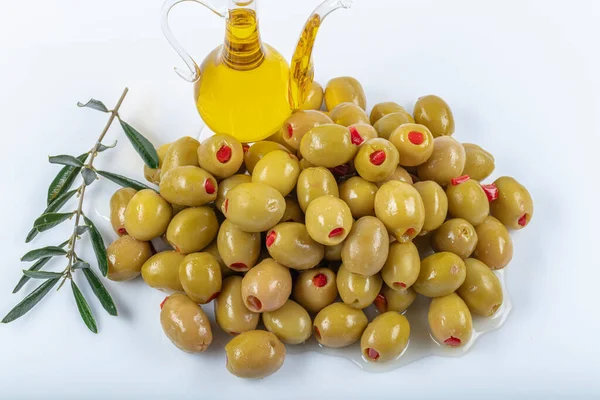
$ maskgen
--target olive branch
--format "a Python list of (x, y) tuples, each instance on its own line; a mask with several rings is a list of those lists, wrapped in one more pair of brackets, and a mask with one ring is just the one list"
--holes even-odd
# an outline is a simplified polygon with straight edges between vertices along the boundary
[[(124, 187), (129, 187), (137, 190), (150, 189), (145, 184), (126, 177), (106, 171), (96, 169), (93, 164), (99, 154), (115, 147), (118, 141), (108, 145), (102, 143), (115, 118), (119, 120), (125, 134), (146, 165), (151, 168), (158, 168), (159, 159), (155, 148), (146, 138), (130, 125), (121, 119), (119, 110), (129, 90), (125, 88), (114, 109), (110, 110), (100, 101), (91, 98), (86, 104), (78, 103), (79, 107), (93, 109), (110, 115), (104, 128), (91, 150), (78, 156), (67, 155), (49, 156), (49, 163), (63, 166), (48, 188), (47, 207), (40, 217), (36, 219), (26, 239), (26, 243), (31, 242), (38, 234), (48, 231), (68, 220), (74, 220), (73, 232), (67, 240), (56, 246), (49, 246), (32, 250), (21, 258), (21, 262), (35, 262), (27, 269), (23, 270), (23, 275), (12, 292), (17, 293), (31, 279), (45, 281), (32, 291), (5, 316), (1, 323), (9, 323), (23, 316), (42, 300), (60, 280), (57, 291), (69, 280), (78, 310), (82, 319), (91, 332), (98, 333), (97, 324), (87, 301), (74, 281), (73, 276), (77, 271), (82, 271), (90, 287), (104, 309), (113, 317), (119, 314), (112, 298), (100, 279), (87, 262), (78, 257), (76, 250), (77, 242), (84, 234), (88, 233), (96, 258), (99, 271), (105, 277), (108, 272), (108, 261), (105, 242), (92, 220), (86, 216), (83, 210), (86, 188), (94, 183), (102, 177)], [(62, 272), (42, 271), (43, 267), (56, 257), (65, 257), (68, 263)], [(69, 212), (59, 212), (75, 195), (78, 199), (77, 208)], [(81, 175), (81, 184), (75, 189), (71, 189), (75, 180)]]

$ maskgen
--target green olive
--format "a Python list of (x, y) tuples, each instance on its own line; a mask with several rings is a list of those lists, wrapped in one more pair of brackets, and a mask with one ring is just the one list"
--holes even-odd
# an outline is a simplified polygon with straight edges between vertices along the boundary
[(404, 124), (410, 123), (414, 125), (415, 121), (413, 118), (408, 112), (404, 111), (399, 111), (401, 112), (396, 112), (386, 115), (380, 119), (373, 125), (377, 132), (379, 137), (386, 139), (390, 139), (393, 132), (399, 127)]
[(329, 114), (333, 123), (347, 127), (357, 124), (369, 124), (369, 118), (365, 111), (362, 108), (355, 104), (347, 102), (341, 103), (331, 110)]
[(451, 347), (461, 347), (470, 341), (472, 334), (472, 316), (465, 302), (455, 293), (451, 293), (445, 296), (432, 299), (428, 313), (428, 322), (432, 335), (439, 344)]
[(415, 189), (418, 191), (422, 198), (425, 210), (425, 219), (422, 232), (432, 232), (439, 228), (444, 222), (447, 216), (448, 208), (448, 199), (445, 192), (440, 185), (433, 181), (422, 181), (414, 184)]
[(466, 278), (463, 284), (456, 292), (465, 302), (472, 313), (482, 316), (487, 317), (494, 315), (503, 303), (503, 296), (502, 287), (499, 278), (491, 271), (489, 267), (480, 261), (475, 259), (470, 258), (465, 260), (466, 270)]
[(144, 175), (147, 180), (152, 183), (158, 185), (160, 184), (161, 176), (161, 168), (167, 153), (172, 143), (168, 143), (161, 146), (156, 149), (158, 154), (159, 162), (159, 167), (155, 169), (151, 168), (144, 164)]
[(279, 223), (288, 222), (295, 222), (304, 223), (305, 219), (304, 214), (300, 206), (296, 200), (286, 196), (285, 201), (286, 205), (284, 213)]
[(534, 210), (533, 201), (530, 194), (527, 189), (513, 178), (504, 176), (497, 179), (494, 184), (498, 191), (498, 198), (491, 202), (491, 214), (500, 221), (507, 227), (511, 229), (522, 229), (530, 222)]
[(334, 303), (322, 309), (315, 318), (313, 324), (313, 328), (316, 339), (322, 346), (333, 348), (342, 348), (353, 344), (360, 340), (361, 336), (368, 324), (367, 318), (363, 311), (351, 307), (343, 303)]
[(372, 304), (380, 291), (383, 283), (383, 280), (379, 274), (367, 277), (357, 274), (351, 272), (342, 264), (339, 269), (337, 274), (336, 281), (338, 292), (343, 302), (354, 308), (363, 309)]
[(251, 183), (252, 179), (251, 175), (236, 174), (219, 182), (218, 188), (218, 192), (217, 197), (215, 201), (215, 205), (218, 210), (221, 210), (226, 196), (229, 191), (243, 183)]
[(267, 154), (273, 151), (278, 150), (289, 151), (285, 146), (277, 142), (264, 140), (266, 141), (258, 141), (248, 148), (244, 155), (244, 163), (249, 173), (252, 174), (255, 166), (258, 162), (261, 159)]
[(417, 124), (408, 124), (401, 125), (393, 131), (389, 138), (390, 142), (395, 146), (399, 153), (400, 165), (410, 167), (419, 165), (427, 161), (433, 152), (434, 146), (434, 140), (433, 136), (427, 127)]
[(306, 133), (316, 126), (326, 124), (332, 124), (333, 122), (330, 117), (319, 111), (307, 110), (305, 111), (298, 111), (291, 115), (284, 123), (281, 129), (281, 135), (284, 141), (293, 149), (298, 150), (302, 139)]
[(355, 156), (358, 150), (359, 143), (352, 140), (349, 129), (341, 125), (329, 124), (317, 126), (310, 130), (302, 139), (300, 146), (301, 156), (314, 165), (329, 168), (333, 168), (351, 161)]
[(422, 180), (432, 180), (443, 186), (450, 184), (451, 180), (462, 175), (465, 166), (466, 158), (465, 151), (462, 145), (454, 139), (450, 137), (443, 136), (434, 139), (434, 149), (432, 154), (426, 162), (418, 166), (417, 171), (418, 177)]
[(300, 270), (304, 270), (312, 268), (318, 265), (324, 257), (324, 246), (312, 239), (309, 235), (305, 225), (301, 223), (291, 222), (289, 223), (282, 223), (269, 230), (266, 237), (266, 246), (271, 257), (281, 264), (293, 269)]
[(218, 186), (215, 178), (206, 171), (198, 167), (192, 166), (175, 167), (162, 176), (160, 187), (160, 194), (168, 201), (173, 204), (184, 206), (196, 207), (204, 205), (215, 200), (217, 196)]
[(300, 110), (320, 110), (323, 103), (324, 94), (324, 90), (322, 86), (318, 82), (313, 80), (305, 99), (303, 103), (300, 107)]
[(390, 311), (401, 313), (405, 312), (414, 302), (417, 296), (416, 291), (411, 287), (407, 288), (393, 289), (384, 284), (381, 291), (377, 296), (374, 302), (374, 304), (380, 313), (384, 313)]
[(226, 358), (226, 366), (229, 372), (238, 377), (258, 379), (267, 377), (278, 371), (284, 363), (286, 352), (285, 346), (273, 333), (257, 330), (242, 333), (234, 338), (225, 346)]
[(336, 282), (336, 275), (332, 270), (325, 268), (316, 268), (300, 272), (295, 282), (293, 289), (293, 299), (308, 311), (312, 313), (317, 313), (325, 307), (335, 302), (338, 292)]
[(243, 231), (229, 220), (225, 220), (220, 227), (217, 238), (217, 243), (218, 251), (226, 265), (231, 269), (237, 272), (243, 272), (247, 271), (255, 265), (258, 259), (260, 253), (261, 243), (260, 233), (251, 233)]
[(500, 221), (493, 217), (489, 216), (480, 224), (475, 228), (478, 238), (478, 242), (473, 254), (473, 257), (483, 262), (492, 269), (502, 269), (510, 262), (513, 256), (513, 242), (506, 227)]
[(199, 167), (198, 156), (198, 149), (200, 144), (197, 140), (190, 137), (182, 137), (170, 145), (166, 153), (161, 166), (161, 182), (166, 173), (175, 168), (183, 166), (192, 166)]
[(363, 333), (361, 339), (361, 352), (366, 360), (372, 362), (386, 362), (395, 359), (400, 356), (407, 347), (410, 334), (410, 325), (406, 317), (394, 311), (389, 311), (378, 316), (369, 324)]
[(289, 269), (272, 259), (266, 259), (246, 273), (242, 282), (242, 296), (244, 303), (249, 310), (256, 312), (264, 312), (276, 310), (283, 306), (290, 296), (292, 289), (292, 281)]
[(236, 273), (226, 265), (221, 256), (218, 250), (217, 238), (211, 244), (202, 250), (203, 252), (211, 254), (216, 259), (219, 264), (221, 273), (223, 279), (230, 276)]
[(384, 180), (391, 176), (395, 171), (399, 161), (399, 155), (397, 149), (387, 140), (380, 138), (376, 138), (365, 142), (359, 149), (354, 161), (354, 165), (359, 175), (364, 179), (371, 182), (379, 182)]
[(427, 297), (436, 297), (445, 296), (453, 292), (463, 284), (466, 276), (466, 269), (464, 261), (458, 256), (449, 252), (440, 252), (427, 257), (421, 261), (420, 272), (416, 282), (413, 286), (416, 292)]
[(214, 311), (216, 323), (226, 332), (231, 335), (237, 335), (244, 332), (255, 330), (260, 320), (260, 314), (248, 310), (244, 304), (241, 293), (242, 277), (236, 276), (232, 276), (227, 278), (223, 281), (221, 291), (215, 300), (214, 305)]
[(450, 252), (455, 254), (464, 259), (469, 258), (477, 246), (478, 240), (478, 236), (476, 230), (468, 221), (458, 218), (447, 220), (437, 231), (433, 232), (432, 241), (432, 247), (439, 252)]
[[(283, 132), (281, 129), (277, 129), (274, 134), (266, 138), (264, 141), (273, 142), (278, 144), (282, 146), (282, 150), (284, 149), (290, 152), (294, 152), (295, 150), (294, 148), (287, 143), (283, 136)], [(249, 146), (246, 144), (244, 148), (244, 152), (246, 153), (247, 151)], [(244, 158), (244, 165), (246, 161), (246, 158)], [(256, 144), (260, 142), (258, 142), (253, 143)]]
[(216, 238), (219, 224), (216, 215), (212, 208), (204, 206), (202, 207), (188, 208), (180, 212), (171, 220), (166, 233), (166, 239), (175, 249), (183, 254), (190, 254), (202, 250), (207, 246)]
[(341, 254), (343, 247), (344, 243), (343, 241), (339, 243), (339, 244), (331, 246), (325, 246), (325, 250), (324, 259), (328, 261), (342, 261)]
[(350, 232), (344, 243), (341, 254), (343, 265), (349, 272), (367, 277), (377, 274), (383, 267), (388, 257), (389, 247), (389, 236), (385, 225), (377, 218), (370, 216), (366, 216), (361, 218), (354, 223)]
[(284, 151), (276, 150), (265, 155), (256, 165), (252, 174), (252, 182), (257, 183), (264, 183), (274, 188), (280, 192), (282, 196), (287, 196), (295, 187), (301, 170), (298, 160), (294, 155)]
[(307, 311), (300, 305), (292, 300), (288, 300), (282, 307), (277, 310), (263, 313), (262, 318), (263, 323), (268, 331), (276, 335), (283, 343), (292, 345), (299, 344), (306, 342), (312, 334), (312, 321)]
[(124, 226), (129, 235), (140, 241), (148, 241), (160, 236), (166, 231), (172, 216), (172, 207), (166, 200), (153, 190), (149, 189), (138, 191), (131, 199), (126, 208)]
[(486, 151), (478, 145), (467, 143), (462, 143), (465, 150), (466, 158), (465, 168), (464, 169), (463, 174), (471, 177), (471, 178), (481, 182), (492, 174), (495, 168), (495, 160), (492, 154)]
[(170, 296), (164, 302), (161, 307), (160, 319), (163, 330), (166, 335), (174, 345), (183, 351), (191, 353), (200, 353), (206, 351), (212, 342), (213, 336), (210, 321), (199, 305), (185, 295), (177, 293)]
[(490, 204), (487, 196), (478, 181), (470, 179), (461, 183), (453, 183), (447, 187), (446, 192), (448, 200), (448, 211), (450, 215), (456, 218), (461, 218), (476, 226), (482, 222), (489, 215), (490, 209)]
[(175, 251), (166, 251), (154, 255), (143, 264), (141, 272), (142, 277), (148, 286), (158, 289), (169, 291), (184, 292), (179, 276), (179, 267), (185, 256)]
[(351, 139), (360, 144), (361, 140), (363, 143), (371, 139), (374, 139), (378, 137), (378, 134), (374, 127), (366, 123), (357, 123), (348, 126), (351, 135)]
[(200, 167), (208, 172), (218, 179), (223, 179), (233, 175), (238, 171), (242, 164), (244, 152), (241, 143), (235, 138), (229, 135), (214, 135), (203, 141), (197, 151)]
[(381, 274), (384, 281), (387, 285), (395, 290), (402, 290), (411, 287), (418, 278), (420, 270), (420, 260), (419, 253), (416, 247), (412, 242), (404, 243), (395, 242), (390, 245), (389, 251), (389, 255), (382, 270)]
[(383, 102), (375, 105), (372, 110), (370, 116), (370, 124), (374, 125), (382, 118), (389, 114), (400, 112), (406, 112), (405, 108), (394, 102)]
[(122, 188), (114, 193), (110, 200), (110, 220), (114, 231), (120, 236), (126, 235), (127, 233), (125, 226), (125, 212), (128, 204), (138, 191), (131, 188)]
[(124, 281), (133, 279), (140, 275), (142, 266), (152, 255), (152, 248), (149, 242), (145, 242), (139, 241), (128, 235), (124, 235), (119, 238), (108, 246), (107, 250), (108, 268), (108, 272), (107, 276), (110, 280), (117, 281)]
[(307, 208), (311, 201), (319, 197), (326, 195), (330, 195), (335, 197), (339, 197), (339, 191), (337, 183), (332, 173), (324, 167), (311, 167), (303, 170), (300, 174), (298, 178), (296, 193), (297, 193), (298, 202), (303, 212), (306, 212)]
[(208, 253), (195, 253), (187, 256), (182, 260), (179, 269), (179, 273), (180, 281), (184, 290), (188, 297), (197, 303), (201, 304), (205, 304), (215, 299), (221, 290), (222, 282), (222, 278), (219, 264), (215, 257)]
[(339, 196), (349, 207), (353, 217), (357, 219), (366, 216), (374, 216), (374, 207), (375, 195), (378, 189), (377, 185), (360, 177), (351, 177), (351, 178), (343, 182), (339, 186)]
[(421, 232), (424, 223), (425, 213), (423, 202), (419, 193), (413, 186), (407, 183), (398, 181), (389, 181), (380, 187), (375, 198), (375, 211), (376, 215), (385, 225), (390, 233), (394, 235), (399, 242), (404, 243), (409, 242)]
[(333, 110), (336, 106), (342, 103), (347, 102), (353, 103), (365, 110), (366, 110), (366, 98), (364, 90), (359, 81), (351, 77), (338, 77), (329, 81), (326, 87), (324, 95), (326, 108), (329, 111)]
[(306, 210), (306, 226), (309, 234), (313, 240), (324, 245), (330, 246), (338, 244), (346, 239), (352, 227), (353, 219), (349, 207), (339, 198), (329, 195), (319, 197), (310, 202)]
[(455, 130), (455, 124), (453, 115), (451, 110), (447, 103), (440, 97), (433, 95), (430, 95), (419, 98), (415, 105), (414, 114), (415, 121), (420, 124), (427, 126), (431, 132), (435, 137), (444, 136), (451, 136)]
[(377, 186), (380, 187), (387, 182), (392, 181), (399, 181), (407, 183), (411, 185), (413, 184), (413, 178), (407, 170), (401, 166), (397, 166), (392, 174), (384, 180), (377, 182)]
[(270, 186), (263, 183), (253, 182), (241, 184), (227, 193), (226, 197), (221, 209), (226, 218), (235, 224), (241, 229), (246, 232), (263, 232), (269, 230), (279, 222), (283, 216), (286, 204), (283, 196), (277, 190)]

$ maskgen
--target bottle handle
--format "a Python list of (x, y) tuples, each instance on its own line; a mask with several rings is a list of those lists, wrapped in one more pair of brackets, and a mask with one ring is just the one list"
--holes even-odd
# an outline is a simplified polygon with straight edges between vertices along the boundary
[(163, 33), (170, 44), (186, 65), (189, 71), (175, 67), (175, 71), (180, 77), (189, 82), (196, 82), (200, 77), (200, 70), (197, 64), (193, 59), (178, 42), (170, 28), (169, 23), (169, 14), (173, 7), (180, 3), (187, 1), (195, 2), (201, 4), (220, 17), (225, 18), (226, 16), (226, 9), (220, 10), (216, 7), (208, 2), (203, 0), (166, 0), (161, 11), (161, 25)]

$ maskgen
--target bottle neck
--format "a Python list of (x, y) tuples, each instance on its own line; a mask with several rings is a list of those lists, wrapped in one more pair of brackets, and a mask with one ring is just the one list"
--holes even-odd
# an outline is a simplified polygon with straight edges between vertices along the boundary
[(257, 10), (256, 6), (257, 0), (248, 0), (244, 1), (236, 0), (230, 0), (230, 5), (227, 17), (223, 58), (226, 65), (233, 69), (244, 71), (251, 70), (259, 66), (262, 62), (264, 58), (264, 53), (259, 28)]

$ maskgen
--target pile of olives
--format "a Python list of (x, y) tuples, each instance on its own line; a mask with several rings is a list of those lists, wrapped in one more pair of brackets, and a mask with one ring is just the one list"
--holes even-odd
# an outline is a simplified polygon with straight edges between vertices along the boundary
[[(489, 184), (482, 183), (494, 170), (494, 156), (475, 144), (462, 144), (452, 137), (455, 129), (452, 111), (442, 98), (430, 95), (418, 99), (412, 115), (395, 102), (379, 103), (367, 116), (364, 90), (356, 78), (342, 77), (331, 80), (325, 90), (315, 82), (304, 108), (293, 114), (276, 134), (266, 140), (247, 145), (228, 135), (214, 135), (201, 143), (187, 136), (159, 148), (160, 169), (145, 169), (146, 179), (159, 186), (159, 191), (120, 189), (111, 198), (111, 222), (119, 238), (108, 247), (110, 280), (122, 281), (141, 276), (149, 286), (173, 293), (161, 304), (161, 324), (166, 335), (181, 351), (203, 353), (211, 344), (216, 326), (233, 337), (226, 347), (228, 370), (237, 377), (260, 378), (276, 372), (284, 362), (286, 346), (304, 343), (313, 335), (321, 345), (337, 349), (359, 342), (364, 359), (378, 364), (399, 358), (409, 343), (410, 323), (403, 314), (420, 295), (431, 299), (428, 315), (431, 337), (441, 346), (462, 347), (472, 339), (472, 315), (492, 317), (503, 303), (502, 286), (493, 271), (506, 267), (513, 255), (513, 245), (508, 229), (522, 229), (532, 220), (533, 204), (529, 192), (512, 177), (502, 177)], [(150, 241), (163, 238), (173, 249), (157, 253)], [(213, 301), (216, 319), (212, 323), (200, 307)], [(363, 310), (372, 305), (380, 312), (371, 322)]]

